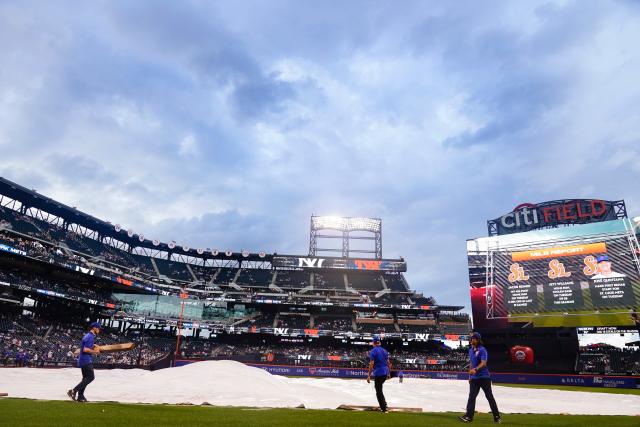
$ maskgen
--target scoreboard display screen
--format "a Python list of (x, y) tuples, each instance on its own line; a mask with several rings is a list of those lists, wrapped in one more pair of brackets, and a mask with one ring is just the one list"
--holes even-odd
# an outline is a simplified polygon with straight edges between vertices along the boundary
[(476, 239), (468, 242), (468, 250), (474, 323), (487, 326), (491, 323), (507, 324), (514, 322), (533, 322), (535, 326), (600, 326), (628, 324), (632, 322), (630, 315), (640, 304), (640, 279), (637, 248), (634, 244), (635, 237), (623, 221), (611, 221), (606, 223), (585, 225), (496, 237)]

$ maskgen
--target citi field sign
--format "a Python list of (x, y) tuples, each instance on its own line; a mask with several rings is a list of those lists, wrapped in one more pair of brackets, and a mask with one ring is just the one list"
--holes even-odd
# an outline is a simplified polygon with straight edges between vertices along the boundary
[(627, 217), (624, 201), (607, 201), (596, 199), (573, 199), (569, 200), (558, 200), (535, 204), (529, 203), (524, 203), (517, 206), (510, 212), (496, 219), (488, 221), (488, 231), (490, 236), (501, 235), (523, 232), (544, 228), (550, 228), (565, 225), (583, 224), (620, 219)]

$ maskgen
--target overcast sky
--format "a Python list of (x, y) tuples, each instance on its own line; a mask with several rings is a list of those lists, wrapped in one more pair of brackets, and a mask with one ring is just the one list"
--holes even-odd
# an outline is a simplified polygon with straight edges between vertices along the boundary
[(367, 1), (134, 1), (72, 2), (0, 1), (0, 175), (96, 216), (155, 238), (196, 247), (306, 254), (311, 213), (383, 218), (383, 256), (406, 258), (410, 285), (443, 303), (469, 305), (465, 239), (486, 235), (486, 220), (500, 216), (521, 203), (568, 198), (625, 199), (631, 215), (640, 213), (640, 3), (636, 1), (453, 2)]

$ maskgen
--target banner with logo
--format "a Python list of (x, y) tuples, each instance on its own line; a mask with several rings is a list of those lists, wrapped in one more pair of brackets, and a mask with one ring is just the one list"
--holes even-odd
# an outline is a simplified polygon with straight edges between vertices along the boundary
[(5, 244), (0, 244), (0, 250), (6, 252), (18, 255), (26, 256), (27, 254), (25, 251), (9, 246)]
[(283, 256), (273, 256), (272, 263), (272, 267), (289, 268), (318, 268), (379, 271), (407, 272), (407, 267), (406, 262), (395, 260), (348, 259), (342, 258), (306, 257)]
[(626, 209), (624, 201), (608, 201), (593, 199), (572, 199), (570, 200), (558, 200), (535, 204), (525, 203), (516, 206), (513, 211), (493, 220), (488, 221), (489, 236), (502, 235), (523, 232), (542, 228), (598, 222), (626, 218)]

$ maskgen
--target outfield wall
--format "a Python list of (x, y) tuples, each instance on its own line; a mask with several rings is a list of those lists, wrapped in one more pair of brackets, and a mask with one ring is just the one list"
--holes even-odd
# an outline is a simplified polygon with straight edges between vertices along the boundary
[[(545, 385), (563, 385), (608, 388), (619, 388), (640, 389), (640, 376), (577, 375), (551, 374), (491, 373), (494, 383)], [(247, 365), (259, 368), (275, 375), (307, 377), (338, 378), (352, 379), (359, 378), (364, 379), (367, 375), (367, 370), (360, 368), (341, 368), (259, 364), (246, 363)], [(404, 378), (428, 378), (437, 379), (468, 380), (469, 375), (465, 372), (408, 370), (404, 370)], [(176, 367), (196, 362), (199, 360), (176, 360)]]

